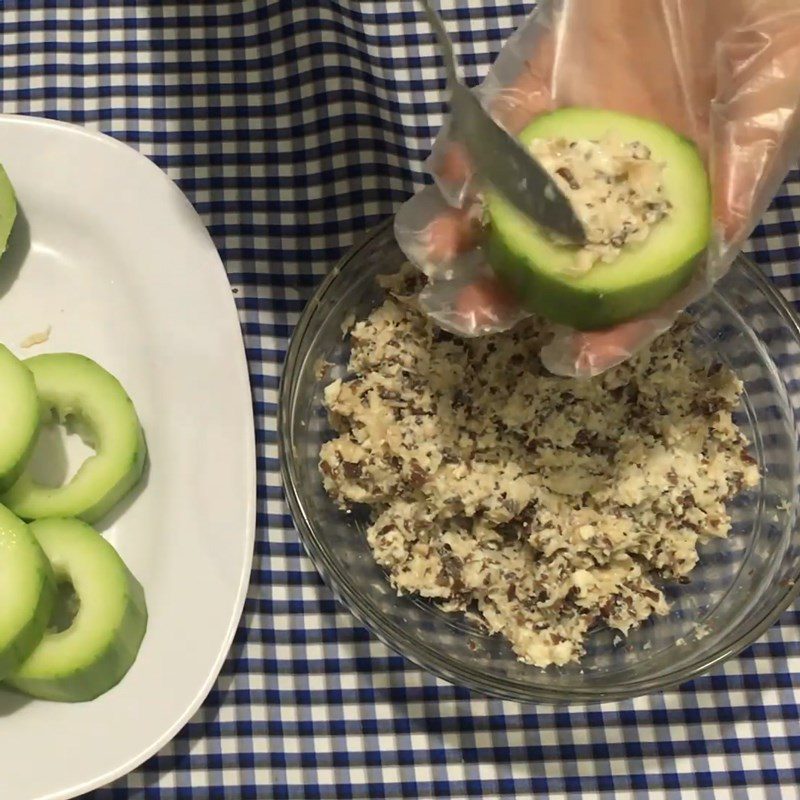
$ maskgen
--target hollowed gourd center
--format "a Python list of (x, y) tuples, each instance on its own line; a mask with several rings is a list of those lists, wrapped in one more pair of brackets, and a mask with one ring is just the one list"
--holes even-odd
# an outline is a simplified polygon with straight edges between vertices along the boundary
[(70, 482), (85, 461), (96, 454), (92, 428), (80, 414), (74, 413), (67, 414), (62, 418), (56, 411), (52, 411), (44, 420), (29, 465), (29, 471), (34, 482), (41, 486), (49, 488), (59, 488)]
[(80, 609), (80, 599), (69, 576), (63, 575), (57, 575), (57, 591), (53, 610), (49, 626), (50, 633), (60, 633), (69, 629), (72, 625)]

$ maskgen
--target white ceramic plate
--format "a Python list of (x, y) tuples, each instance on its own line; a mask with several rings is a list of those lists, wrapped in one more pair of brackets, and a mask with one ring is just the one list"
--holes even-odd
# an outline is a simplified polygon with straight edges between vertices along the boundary
[[(71, 705), (28, 700), (0, 690), (0, 797), (4, 800), (67, 799), (104, 784), (134, 768), (171, 739), (207, 696), (226, 656), (242, 610), (253, 553), (255, 506), (254, 430), (247, 368), (236, 310), (221, 261), (198, 215), (173, 183), (152, 162), (113, 139), (72, 126), (37, 119), (0, 115), (0, 157), (16, 189), (21, 212), (7, 254), (0, 262), (0, 340), (19, 355), (73, 350), (94, 358), (122, 380), (138, 409), (149, 445), (150, 463), (146, 485), (115, 518), (100, 526), (145, 588), (150, 622), (137, 662), (118, 686), (94, 702)], [(25, 350), (20, 346), (28, 335), (52, 328), (48, 342)]]

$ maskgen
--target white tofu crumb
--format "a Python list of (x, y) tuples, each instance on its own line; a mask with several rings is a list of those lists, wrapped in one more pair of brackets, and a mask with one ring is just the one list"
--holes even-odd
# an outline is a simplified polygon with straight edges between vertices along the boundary
[(706, 625), (702, 624), (696, 625), (694, 630), (696, 639), (699, 640), (706, 637), (710, 634), (710, 629)]
[(317, 380), (324, 381), (333, 365), (321, 358), (318, 358), (314, 365), (314, 375)]
[(354, 326), (356, 322), (356, 317), (354, 313), (349, 313), (345, 318), (341, 326), (341, 330), (344, 337), (348, 335)]

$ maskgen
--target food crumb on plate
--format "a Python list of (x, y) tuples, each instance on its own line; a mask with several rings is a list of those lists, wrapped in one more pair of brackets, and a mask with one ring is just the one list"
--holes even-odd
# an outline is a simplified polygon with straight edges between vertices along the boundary
[(49, 340), (52, 329), (52, 325), (41, 331), (32, 333), (20, 342), (20, 347), (26, 349), (30, 348), (37, 345), (45, 343)]
[(464, 340), (439, 330), (417, 307), (415, 282), (402, 273), (380, 283), (390, 292), (384, 303), (353, 327), (347, 377), (328, 383), (323, 396), (336, 436), (322, 446), (319, 465), (326, 491), (343, 509), (367, 505), (372, 515), (366, 539), (398, 594), (415, 594), (453, 612), (467, 612), (492, 633), (504, 635), (521, 661), (541, 667), (578, 661), (585, 652), (586, 634), (602, 625), (624, 635), (652, 616), (670, 611), (661, 586), (686, 578), (698, 562), (698, 544), (729, 535), (731, 521), (724, 503), (738, 492), (759, 482), (758, 469), (731, 414), (738, 405), (743, 385), (725, 365), (710, 366), (694, 349), (690, 324), (684, 319), (637, 357), (592, 380), (578, 381), (546, 373), (537, 355), (547, 335), (538, 320), (529, 319), (506, 333)]

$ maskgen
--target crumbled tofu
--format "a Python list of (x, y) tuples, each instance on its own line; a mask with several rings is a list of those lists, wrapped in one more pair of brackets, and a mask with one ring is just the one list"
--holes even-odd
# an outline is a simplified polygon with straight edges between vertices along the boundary
[(354, 313), (349, 313), (346, 317), (341, 326), (341, 329), (343, 336), (347, 336), (356, 322), (356, 317)]
[(314, 374), (317, 380), (323, 380), (327, 378), (330, 370), (333, 365), (320, 358), (315, 362), (314, 369)]
[(562, 138), (534, 139), (528, 147), (554, 179), (575, 210), (586, 231), (587, 244), (577, 250), (572, 271), (576, 274), (588, 272), (598, 261), (611, 263), (617, 259), (627, 243), (642, 242), (649, 236), (654, 226), (669, 216), (673, 207), (665, 193), (663, 177), (664, 165), (654, 159), (649, 148), (641, 142), (624, 142), (612, 132), (597, 140), (570, 140)]
[(709, 635), (711, 631), (708, 626), (701, 624), (696, 625), (694, 630), (696, 639), (699, 640)]
[(460, 339), (441, 331), (415, 307), (412, 280), (383, 281), (391, 292), (384, 303), (352, 328), (348, 378), (330, 383), (323, 396), (337, 435), (321, 447), (320, 467), (326, 491), (344, 508), (363, 503), (373, 512), (366, 538), (398, 593), (415, 593), (451, 611), (477, 616), (488, 631), (504, 635), (521, 661), (541, 667), (580, 660), (587, 633), (600, 624), (625, 634), (651, 616), (669, 612), (661, 583), (685, 580), (698, 561), (697, 545), (712, 537), (726, 537), (731, 525), (725, 501), (760, 478), (732, 416), (742, 385), (727, 368), (707, 365), (694, 351), (685, 321), (657, 340), (646, 353), (594, 379), (580, 382), (546, 374), (537, 356), (544, 337), (540, 323), (530, 319), (509, 332), (476, 339)]

